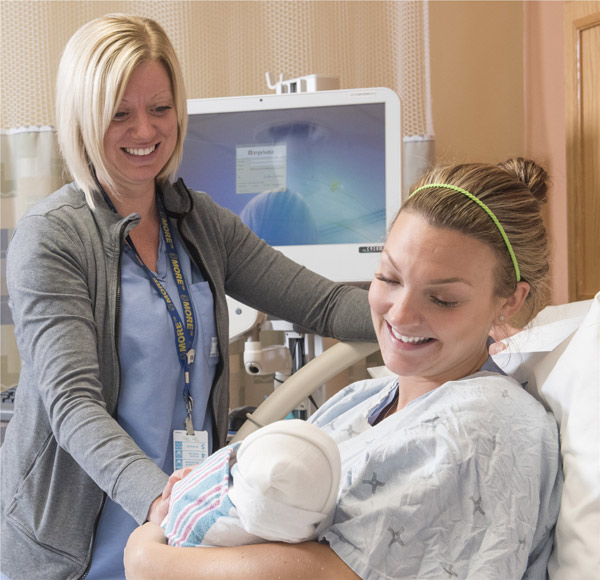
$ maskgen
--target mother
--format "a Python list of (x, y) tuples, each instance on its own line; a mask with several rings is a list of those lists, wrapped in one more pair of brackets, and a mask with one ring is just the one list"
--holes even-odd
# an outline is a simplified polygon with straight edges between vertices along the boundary
[(423, 178), (401, 210), (391, 230), (369, 293), (372, 315), (385, 364), (396, 376), (353, 384), (334, 396), (310, 419), (338, 441), (342, 459), (342, 484), (333, 526), (317, 542), (292, 546), (280, 543), (236, 548), (185, 549), (166, 546), (160, 528), (146, 524), (133, 533), (124, 554), (129, 578), (328, 579), (475, 578), (490, 579), (545, 578), (562, 485), (556, 424), (551, 416), (518, 383), (503, 374), (488, 356), (489, 336), (501, 334), (506, 324), (524, 324), (544, 305), (549, 270), (546, 234), (539, 210), (546, 197), (546, 173), (533, 162), (515, 158), (497, 166), (473, 164), (436, 168)]

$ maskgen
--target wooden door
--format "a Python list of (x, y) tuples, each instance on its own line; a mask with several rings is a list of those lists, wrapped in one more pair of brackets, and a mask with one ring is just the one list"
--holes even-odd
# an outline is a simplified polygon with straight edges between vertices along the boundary
[(591, 299), (600, 289), (600, 1), (566, 1), (565, 5), (565, 45), (567, 165), (568, 248), (569, 270), (569, 301)]

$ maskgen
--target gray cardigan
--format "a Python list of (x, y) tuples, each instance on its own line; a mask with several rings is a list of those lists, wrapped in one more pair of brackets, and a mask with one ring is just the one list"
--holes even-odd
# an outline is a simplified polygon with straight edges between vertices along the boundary
[[(7, 280), (18, 345), (23, 364), (16, 396), (14, 417), (9, 424), (2, 449), (1, 570), (13, 580), (39, 578), (63, 580), (82, 577), (89, 567), (95, 529), (106, 494), (121, 506), (139, 523), (144, 523), (151, 502), (160, 494), (168, 478), (137, 446), (114, 420), (121, 381), (118, 351), (120, 324), (120, 261), (124, 237), (140, 220), (135, 214), (122, 218), (110, 210), (99, 196), (92, 211), (77, 186), (68, 184), (29, 211), (18, 225), (8, 251)], [(174, 218), (189, 255), (210, 285), (214, 298), (220, 358), (209, 401), (215, 428), (214, 441), (222, 446), (226, 437), (228, 408), (228, 317), (224, 293), (272, 316), (299, 324), (317, 334), (342, 339), (374, 339), (365, 290), (334, 284), (287, 259), (258, 238), (232, 213), (215, 204), (206, 194), (190, 191), (180, 182), (160, 188), (170, 217)]]

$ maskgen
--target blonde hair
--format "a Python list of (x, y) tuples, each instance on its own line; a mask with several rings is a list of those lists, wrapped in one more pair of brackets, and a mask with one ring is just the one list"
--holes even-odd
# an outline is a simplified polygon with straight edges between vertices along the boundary
[[(502, 226), (510, 242), (520, 269), (521, 279), (530, 285), (530, 290), (524, 305), (510, 322), (519, 328), (525, 324), (547, 304), (549, 293), (549, 254), (547, 234), (539, 206), (547, 199), (548, 176), (545, 170), (533, 161), (515, 157), (497, 165), (479, 164), (463, 164), (433, 168), (413, 187), (413, 191), (426, 184), (447, 184), (465, 189), (488, 206)], [(498, 259), (495, 291), (497, 296), (508, 297), (515, 291), (517, 282), (514, 265), (502, 235), (488, 214), (475, 202), (462, 194), (447, 188), (434, 187), (418, 191), (405, 202), (400, 211), (410, 211), (422, 216), (434, 227), (452, 229), (483, 242), (493, 249)]]
[(66, 45), (60, 62), (57, 77), (56, 108), (56, 121), (58, 142), (67, 167), (72, 177), (84, 192), (88, 204), (93, 207), (93, 192), (98, 190), (95, 172), (102, 175), (109, 188), (113, 189), (114, 184), (107, 169), (103, 143), (105, 134), (115, 114), (134, 69), (142, 63), (154, 61), (163, 64), (170, 78), (177, 118), (178, 134), (173, 154), (157, 176), (157, 180), (162, 181), (172, 178), (180, 163), (187, 126), (186, 96), (182, 72), (173, 47), (162, 27), (152, 19), (121, 14), (111, 14), (88, 22), (75, 32)]

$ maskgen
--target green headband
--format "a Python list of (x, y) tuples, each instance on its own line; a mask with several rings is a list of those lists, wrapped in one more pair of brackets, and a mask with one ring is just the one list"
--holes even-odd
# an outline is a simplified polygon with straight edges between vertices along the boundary
[(452, 190), (463, 194), (476, 203), (488, 214), (498, 229), (504, 241), (507, 248), (513, 264), (516, 276), (516, 281), (520, 282), (521, 279), (519, 266), (511, 244), (501, 224), (489, 207), (479, 199), (468, 191), (459, 187), (448, 184), (434, 183), (421, 186), (411, 193), (409, 197), (411, 197), (421, 190), (428, 188), (443, 188)]

